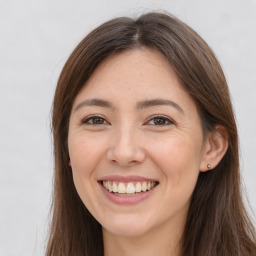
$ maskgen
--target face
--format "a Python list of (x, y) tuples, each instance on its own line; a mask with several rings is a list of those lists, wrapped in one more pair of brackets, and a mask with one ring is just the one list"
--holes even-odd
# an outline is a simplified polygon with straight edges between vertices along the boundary
[(158, 51), (144, 49), (124, 52), (109, 57), (100, 64), (75, 99), (70, 118), (68, 140), (70, 159), (74, 182), (78, 193), (86, 207), (102, 226), (104, 230), (113, 234), (127, 236), (136, 236), (164, 227), (170, 227), (175, 223), (184, 223), (192, 193), (197, 180), (204, 155), (203, 133), (199, 116), (196, 106), (192, 99), (182, 88), (174, 72), (165, 58)]

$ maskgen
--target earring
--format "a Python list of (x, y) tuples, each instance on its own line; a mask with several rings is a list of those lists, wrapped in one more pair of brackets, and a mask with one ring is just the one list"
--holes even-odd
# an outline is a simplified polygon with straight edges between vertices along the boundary
[(211, 167), (211, 165), (209, 164), (207, 164), (207, 168), (210, 169)]

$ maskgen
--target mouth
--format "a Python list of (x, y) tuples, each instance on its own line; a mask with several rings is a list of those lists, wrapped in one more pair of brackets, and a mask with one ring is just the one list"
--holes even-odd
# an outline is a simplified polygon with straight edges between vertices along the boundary
[(124, 182), (109, 180), (103, 180), (99, 182), (101, 183), (101, 185), (109, 192), (115, 195), (120, 196), (137, 196), (145, 193), (151, 190), (156, 187), (159, 183), (158, 181), (140, 181)]

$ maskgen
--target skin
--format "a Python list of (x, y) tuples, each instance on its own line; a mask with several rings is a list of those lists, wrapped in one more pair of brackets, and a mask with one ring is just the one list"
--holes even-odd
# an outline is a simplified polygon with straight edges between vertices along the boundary
[[(103, 234), (105, 255), (148, 255), (179, 255), (179, 243), (182, 233), (191, 197), (200, 171), (207, 171), (207, 164), (210, 163), (212, 168), (216, 166), (226, 151), (227, 146), (224, 127), (217, 126), (215, 133), (208, 133), (204, 138), (198, 112), (195, 104), (191, 97), (184, 91), (176, 75), (163, 55), (154, 50), (140, 49), (117, 54), (109, 57), (100, 64), (75, 99), (70, 117), (68, 141), (70, 160), (75, 185), (79, 195), (87, 208), (103, 227)], [(158, 181), (158, 185), (147, 199), (133, 205), (118, 205), (109, 200), (104, 194), (98, 182), (105, 175), (119, 175), (123, 176), (138, 175)], [(152, 99), (165, 99), (173, 102), (179, 106), (169, 105), (159, 105), (149, 106), (137, 109), (138, 102)], [(112, 103), (111, 107), (80, 104), (86, 100), (94, 98), (101, 99)], [(98, 119), (87, 119), (92, 115), (99, 115)], [(161, 116), (158, 120), (154, 116)]]

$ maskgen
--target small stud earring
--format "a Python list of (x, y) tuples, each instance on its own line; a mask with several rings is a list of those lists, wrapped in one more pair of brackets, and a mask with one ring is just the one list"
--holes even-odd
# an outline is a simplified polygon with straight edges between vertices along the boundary
[(209, 164), (207, 164), (207, 168), (210, 169), (211, 167), (211, 165)]

